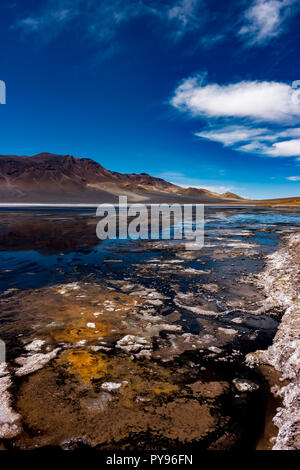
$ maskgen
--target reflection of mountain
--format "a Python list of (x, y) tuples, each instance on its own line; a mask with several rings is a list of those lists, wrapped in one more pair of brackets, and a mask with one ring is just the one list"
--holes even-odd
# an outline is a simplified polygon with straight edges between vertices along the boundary
[(145, 173), (137, 174), (125, 174), (109, 171), (91, 159), (77, 158), (67, 155), (63, 156), (46, 153), (42, 153), (31, 157), (21, 156), (10, 156), (4, 155), (0, 156), (0, 202), (54, 203), (88, 203), (117, 202), (119, 195), (127, 195), (129, 201), (162, 202), (230, 202), (236, 202), (244, 199), (232, 193), (219, 194), (203, 189), (179, 187), (160, 178), (153, 177)]
[(0, 251), (25, 251), (33, 249), (42, 253), (55, 253), (60, 251), (67, 252), (89, 250), (101, 242), (96, 236), (96, 225), (97, 221), (95, 217), (85, 217), (61, 213), (55, 215), (33, 214), (31, 212), (19, 213), (3, 212), (1, 215), (0, 238)]

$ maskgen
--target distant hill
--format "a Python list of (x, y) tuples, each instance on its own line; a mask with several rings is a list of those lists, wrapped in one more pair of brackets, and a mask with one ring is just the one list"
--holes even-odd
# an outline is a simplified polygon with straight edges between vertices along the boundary
[(75, 158), (69, 155), (58, 155), (47, 153), (42, 153), (32, 156), (0, 155), (0, 202), (21, 203), (88, 203), (117, 202), (119, 195), (127, 195), (129, 202), (154, 202), (208, 203), (237, 202), (245, 199), (232, 193), (219, 194), (205, 189), (191, 188), (183, 188), (168, 182), (163, 179), (154, 177), (145, 173), (137, 174), (124, 174), (108, 170), (101, 165), (89, 158)]
[(222, 193), (221, 196), (226, 199), (233, 200), (244, 200), (246, 199), (234, 193), (230, 192), (224, 192), (226, 193)]

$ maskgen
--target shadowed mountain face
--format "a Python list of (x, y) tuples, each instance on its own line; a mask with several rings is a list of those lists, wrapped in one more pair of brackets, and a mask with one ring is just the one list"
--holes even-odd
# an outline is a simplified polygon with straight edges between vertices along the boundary
[(0, 156), (0, 202), (49, 203), (90, 203), (117, 202), (119, 195), (128, 196), (128, 201), (153, 202), (225, 202), (242, 200), (242, 198), (232, 193), (219, 194), (203, 189), (179, 187), (160, 178), (153, 177), (145, 173), (137, 174), (124, 174), (110, 171), (91, 159), (83, 158), (75, 158), (69, 155), (57, 155), (46, 153), (41, 153), (31, 157), (4, 155)]

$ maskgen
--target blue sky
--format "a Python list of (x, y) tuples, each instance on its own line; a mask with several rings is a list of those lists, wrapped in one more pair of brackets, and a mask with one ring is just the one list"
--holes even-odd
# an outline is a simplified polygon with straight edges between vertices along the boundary
[(92, 158), (111, 170), (123, 172), (146, 172), (181, 185), (205, 187), (220, 192), (230, 190), (249, 197), (269, 197), (300, 196), (300, 88), (295, 81), (300, 79), (299, 2), (292, 0), (248, 0), (219, 2), (214, 0), (109, 0), (26, 0), (14, 1), (2, 0), (0, 7), (1, 68), (0, 79), (5, 81), (7, 89), (7, 103), (0, 106), (1, 154), (17, 154), (30, 155), (44, 151)]

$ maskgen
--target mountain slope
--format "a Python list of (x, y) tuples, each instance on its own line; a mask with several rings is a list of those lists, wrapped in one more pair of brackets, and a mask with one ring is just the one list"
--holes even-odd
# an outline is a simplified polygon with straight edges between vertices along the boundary
[(234, 193), (230, 192), (224, 192), (226, 193), (222, 193), (221, 196), (226, 199), (235, 200), (244, 200), (244, 198)]
[(58, 155), (47, 153), (41, 153), (31, 157), (25, 156), (0, 155), (0, 202), (62, 203), (88, 203), (117, 202), (119, 195), (127, 195), (129, 201), (166, 202), (210, 202), (235, 201), (243, 199), (231, 193), (220, 195), (204, 189), (190, 188), (182, 188), (160, 178), (156, 178), (145, 173), (137, 174), (123, 174), (108, 170), (93, 160), (86, 158), (75, 158), (69, 155)]

